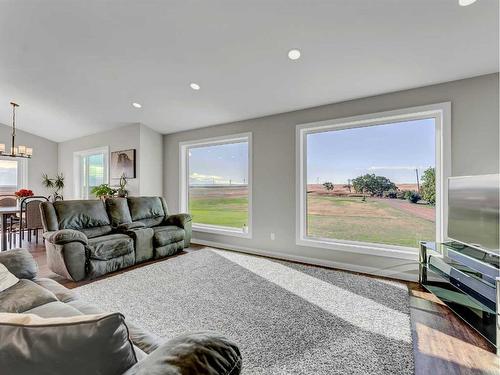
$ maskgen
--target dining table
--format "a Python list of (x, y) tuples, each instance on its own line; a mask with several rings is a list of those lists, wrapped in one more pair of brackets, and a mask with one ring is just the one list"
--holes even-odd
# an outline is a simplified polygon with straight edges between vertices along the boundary
[(7, 238), (9, 223), (8, 219), (13, 216), (20, 215), (21, 211), (19, 206), (7, 206), (3, 207), (0, 207), (1, 225), (1, 242), (0, 251), (4, 251), (7, 250)]

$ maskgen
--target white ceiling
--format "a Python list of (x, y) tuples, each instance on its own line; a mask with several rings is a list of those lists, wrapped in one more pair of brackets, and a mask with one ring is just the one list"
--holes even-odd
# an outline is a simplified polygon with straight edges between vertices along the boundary
[[(469, 7), (460, 7), (457, 0), (198, 0), (142, 1), (120, 0), (0, 0), (0, 123), (11, 124), (10, 100), (19, 101), (19, 128), (56, 141), (61, 141), (139, 121), (163, 133), (167, 133), (266, 115), (499, 71), (499, 0), (479, 0)], [(303, 57), (295, 63), (287, 59), (287, 50), (299, 47)], [(190, 81), (199, 83), (202, 90), (194, 91), (189, 88)], [(138, 110), (130, 106), (135, 100), (144, 107)]]

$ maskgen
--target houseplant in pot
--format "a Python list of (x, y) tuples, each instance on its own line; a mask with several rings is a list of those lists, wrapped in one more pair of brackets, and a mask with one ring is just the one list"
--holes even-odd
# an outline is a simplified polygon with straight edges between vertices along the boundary
[(65, 186), (64, 181), (64, 177), (62, 173), (58, 173), (54, 178), (50, 178), (45, 172), (42, 176), (42, 183), (45, 188), (52, 191), (52, 195), (48, 196), (51, 201), (63, 200), (63, 196), (60, 193)]
[(102, 185), (95, 186), (91, 189), (91, 193), (96, 196), (96, 197), (104, 200), (105, 199), (109, 197), (111, 197), (115, 194), (117, 190), (112, 188), (107, 184), (100, 184)]
[(127, 184), (127, 180), (125, 176), (125, 174), (123, 174), (120, 179), (119, 186), (119, 187), (116, 191), (117, 198), (118, 197), (126, 197), (128, 196), (128, 192), (125, 188)]

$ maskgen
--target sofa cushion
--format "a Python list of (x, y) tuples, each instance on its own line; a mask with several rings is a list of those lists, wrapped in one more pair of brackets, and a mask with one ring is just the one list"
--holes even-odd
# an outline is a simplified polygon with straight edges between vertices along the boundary
[(84, 233), (87, 238), (93, 238), (101, 236), (108, 234), (112, 232), (112, 227), (109, 225), (105, 225), (103, 226), (88, 228), (83, 228), (79, 230), (83, 233)]
[(90, 238), (106, 234), (111, 231), (110, 221), (105, 208), (104, 203), (100, 200), (71, 200), (67, 201), (58, 201), (53, 203), (58, 220), (59, 229), (70, 229), (81, 230)]
[(24, 249), (13, 249), (9, 250), (0, 252), (0, 263), (4, 265), (9, 271), (11, 273), (15, 276), (20, 279), (31, 279), (36, 276), (38, 271), (38, 267), (36, 262), (28, 250)]
[[(136, 325), (129, 321), (127, 321), (127, 325), (129, 330), (130, 337), (134, 344), (135, 345), (148, 354), (152, 352), (160, 346), (164, 341), (164, 340), (152, 333)], [(68, 305), (72, 306), (84, 314), (98, 314), (103, 313), (103, 310), (94, 305), (91, 304), (81, 299), (69, 301)]]
[(129, 208), (128, 203), (126, 198), (120, 198), (108, 198), (105, 203), (107, 212), (109, 217), (111, 221), (111, 225), (114, 227), (120, 226), (118, 225), (123, 224), (131, 223), (132, 221)]
[(0, 312), (13, 313), (21, 313), (25, 311), (50, 302), (59, 301), (53, 293), (30, 280), (25, 279), (21, 279), (18, 283), (0, 293)]
[(153, 228), (154, 232), (154, 243), (155, 247), (159, 247), (176, 242), (182, 241), (184, 239), (185, 233), (183, 229), (176, 226), (159, 226)]
[(32, 309), (27, 310), (23, 313), (30, 314), (34, 314), (43, 318), (68, 317), (80, 315), (83, 315), (79, 310), (69, 305), (69, 304), (58, 301), (55, 301), (38, 306)]
[(46, 278), (37, 278), (32, 281), (48, 290), (54, 294), (58, 300), (62, 302), (66, 302), (74, 300), (78, 298), (78, 293), (75, 291), (67, 288), (60, 284), (54, 280)]
[(124, 375), (182, 374), (227, 375), (235, 375), (240, 374), (242, 367), (242, 357), (238, 347), (235, 343), (216, 333), (210, 332), (198, 332), (179, 336), (163, 344), (146, 358), (128, 370)]
[(90, 257), (94, 259), (103, 260), (108, 260), (122, 256), (134, 252), (133, 239), (126, 235), (117, 233), (118, 234), (111, 234), (89, 239), (89, 243), (88, 247), (90, 250)]
[(0, 314), (0, 354), (1, 372), (7, 374), (35, 374), (39, 375), (58, 374), (86, 375), (91, 374), (122, 374), (138, 361), (122, 314), (114, 313), (99, 315), (80, 315), (72, 317), (52, 318), (43, 319), (33, 314)]
[(156, 226), (164, 220), (165, 214), (162, 203), (159, 197), (128, 197), (127, 199), (132, 221), (142, 221), (148, 226), (154, 226), (147, 223), (145, 219), (160, 219), (159, 223), (158, 220)]

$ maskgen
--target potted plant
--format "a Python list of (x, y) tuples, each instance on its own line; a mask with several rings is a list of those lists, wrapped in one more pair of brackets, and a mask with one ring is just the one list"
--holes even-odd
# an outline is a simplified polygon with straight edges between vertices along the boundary
[(128, 193), (129, 192), (125, 189), (127, 182), (127, 178), (126, 180), (125, 174), (121, 174), (123, 175), (120, 177), (119, 187), (116, 191), (116, 195), (119, 197), (127, 197)]
[(45, 172), (42, 176), (42, 183), (44, 187), (52, 191), (52, 195), (48, 198), (53, 201), (62, 200), (63, 200), (63, 196), (59, 193), (64, 187), (65, 186), (64, 181), (64, 177), (62, 173), (60, 174), (58, 173), (55, 178), (50, 178)]
[(91, 189), (91, 193), (95, 195), (97, 197), (104, 200), (105, 199), (112, 196), (118, 191), (112, 188), (107, 184), (100, 184), (102, 185), (95, 186)]

